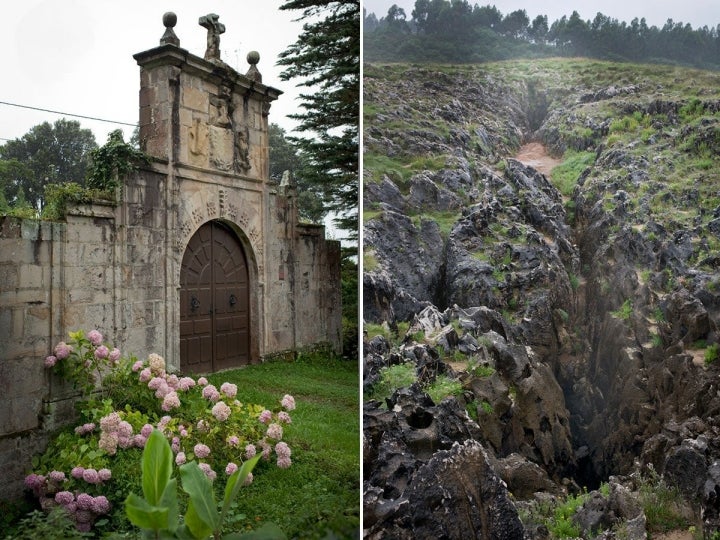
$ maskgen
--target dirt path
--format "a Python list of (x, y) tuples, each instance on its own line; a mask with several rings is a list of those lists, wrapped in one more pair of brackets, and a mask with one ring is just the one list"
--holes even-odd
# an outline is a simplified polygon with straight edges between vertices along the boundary
[(523, 164), (534, 168), (541, 173), (549, 177), (552, 169), (561, 163), (561, 160), (553, 158), (548, 154), (545, 147), (541, 143), (533, 142), (524, 145), (520, 148), (515, 158)]

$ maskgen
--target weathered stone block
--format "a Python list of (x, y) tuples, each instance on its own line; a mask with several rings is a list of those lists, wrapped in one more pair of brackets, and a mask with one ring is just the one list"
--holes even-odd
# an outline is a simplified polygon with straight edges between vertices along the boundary
[(7, 434), (19, 433), (39, 427), (39, 414), (41, 410), (42, 400), (39, 396), (25, 395), (15, 396), (11, 399), (0, 399), (0, 433)]
[(181, 106), (186, 107), (201, 112), (208, 113), (209, 105), (209, 98), (208, 94), (200, 90), (190, 87), (183, 87), (181, 91)]
[[(15, 290), (19, 285), (19, 278), (17, 265), (13, 263), (0, 264), (0, 292)], [(0, 250), (3, 248), (0, 245)]]

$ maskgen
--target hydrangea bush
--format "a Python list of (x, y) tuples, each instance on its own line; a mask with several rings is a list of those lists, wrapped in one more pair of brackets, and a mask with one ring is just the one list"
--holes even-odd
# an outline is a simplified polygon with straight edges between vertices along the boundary
[[(44, 509), (59, 505), (66, 509), (81, 531), (86, 531), (121, 504), (132, 485), (116, 483), (113, 473), (114, 466), (124, 466), (123, 478), (135, 474), (134, 485), (139, 481), (139, 472), (129, 471), (128, 463), (136, 463), (148, 439), (157, 428), (170, 443), (177, 468), (194, 460), (210, 480), (234, 474), (245, 462), (260, 453), (262, 461), (273, 462), (280, 468), (291, 467), (291, 449), (282, 439), (292, 420), (289, 413), (296, 408), (294, 398), (285, 394), (273, 408), (240, 402), (236, 385), (225, 381), (218, 389), (204, 377), (194, 378), (168, 372), (164, 358), (154, 353), (143, 361), (132, 357), (122, 358), (119, 350), (106, 344), (101, 333), (94, 329), (86, 335), (81, 331), (71, 333), (69, 342), (60, 342), (45, 360), (45, 366), (74, 384), (81, 394), (80, 421), (73, 430), (63, 432), (52, 441), (44, 455), (34, 460), (35, 471), (26, 478), (26, 485), (38, 499)], [(250, 473), (246, 482), (253, 481)]]

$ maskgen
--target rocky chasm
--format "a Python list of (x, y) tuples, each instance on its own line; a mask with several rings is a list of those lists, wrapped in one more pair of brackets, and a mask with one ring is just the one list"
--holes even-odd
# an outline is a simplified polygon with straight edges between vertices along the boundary
[[(543, 521), (527, 517), (524, 508), (590, 490), (582, 508), (570, 519), (584, 538), (644, 537), (656, 524), (641, 504), (638, 479), (650, 475), (676, 490), (685, 502), (685, 524), (711, 535), (717, 532), (720, 488), (720, 371), (716, 363), (720, 306), (720, 105), (719, 74), (656, 66), (635, 66), (573, 60), (550, 60), (459, 67), (365, 66), (364, 317), (368, 334), (364, 344), (364, 525), (367, 538), (542, 538), (556, 535)], [(411, 363), (418, 380), (385, 396), (377, 394), (387, 367)], [(527, 142), (542, 144), (557, 162), (552, 174), (517, 152)], [(426, 391), (439, 376), (460, 382), (460, 390), (436, 403)]]

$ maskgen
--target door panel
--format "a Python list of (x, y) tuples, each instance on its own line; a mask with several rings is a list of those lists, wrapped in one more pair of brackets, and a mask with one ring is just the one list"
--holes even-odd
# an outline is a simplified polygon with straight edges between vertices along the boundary
[(209, 372), (245, 365), (250, 362), (249, 323), (249, 293), (247, 264), (241, 244), (230, 229), (217, 222), (209, 222), (202, 226), (191, 239), (184, 254), (181, 271), (180, 309), (181, 313), (180, 333), (181, 367), (182, 371)]

